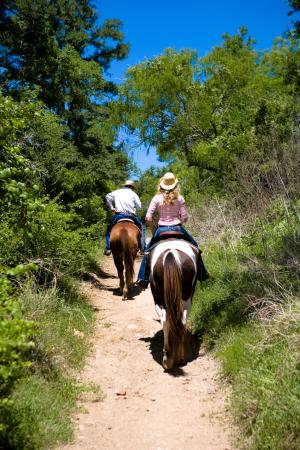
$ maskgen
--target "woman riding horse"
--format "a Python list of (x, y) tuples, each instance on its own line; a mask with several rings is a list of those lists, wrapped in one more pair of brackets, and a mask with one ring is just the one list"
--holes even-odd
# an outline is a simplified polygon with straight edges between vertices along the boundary
[[(184, 344), (187, 318), (191, 308), (191, 304), (197, 279), (204, 281), (208, 276), (202, 260), (200, 251), (196, 242), (181, 225), (188, 218), (184, 199), (179, 193), (178, 181), (172, 173), (166, 173), (160, 181), (158, 194), (152, 200), (145, 218), (153, 229), (152, 222), (153, 213), (158, 210), (159, 215), (158, 226), (147, 248), (148, 252), (144, 257), (139, 271), (138, 284), (144, 288), (148, 285), (149, 275), (151, 271), (151, 289), (156, 307), (163, 329), (164, 336), (163, 365), (166, 370), (170, 370), (175, 365), (185, 361), (185, 353)], [(168, 238), (160, 241), (160, 237)]]
[[(157, 194), (153, 198), (148, 209), (146, 216), (147, 223), (154, 232), (152, 238), (147, 246), (147, 251), (159, 238), (160, 234), (167, 232), (175, 232), (182, 233), (183, 238), (198, 248), (198, 244), (182, 225), (188, 220), (188, 216), (185, 205), (185, 201), (179, 190), (178, 180), (172, 172), (167, 172), (161, 179), (159, 185)], [(145, 254), (141, 264), (138, 276), (138, 284), (143, 290), (148, 286), (149, 280), (150, 269), (147, 263), (147, 255)], [(198, 280), (202, 282), (210, 277), (204, 265), (201, 255), (200, 249), (197, 260)], [(159, 215), (158, 226), (155, 231), (152, 219), (153, 215), (157, 209)]]

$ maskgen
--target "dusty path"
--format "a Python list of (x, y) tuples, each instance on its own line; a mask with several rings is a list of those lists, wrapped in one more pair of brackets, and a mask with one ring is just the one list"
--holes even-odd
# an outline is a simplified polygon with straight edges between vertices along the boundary
[(124, 303), (115, 293), (118, 283), (111, 257), (107, 258), (101, 283), (98, 287), (87, 283), (85, 287), (97, 312), (98, 317), (96, 331), (92, 344), (93, 348), (81, 379), (101, 385), (104, 395), (103, 401), (87, 401), (83, 403), (84, 412), (75, 416), (76, 430), (74, 443), (60, 448), (64, 450), (118, 450), (223, 450), (232, 448), (229, 443), (230, 426), (224, 404), (225, 394), (216, 380), (217, 374), (217, 363), (193, 342), (189, 364), (171, 374), (165, 373), (161, 365), (162, 351), (162, 330), (156, 317), (150, 288)]

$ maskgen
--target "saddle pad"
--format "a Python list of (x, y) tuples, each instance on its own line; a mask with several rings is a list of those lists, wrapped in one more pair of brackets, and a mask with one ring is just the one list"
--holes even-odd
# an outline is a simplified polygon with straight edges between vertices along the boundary
[(179, 231), (164, 231), (162, 232), (161, 232), (157, 238), (158, 239), (162, 237), (170, 237), (170, 238), (174, 237), (181, 236), (181, 238), (184, 238), (184, 233)]
[(148, 254), (152, 252), (158, 245), (161, 245), (165, 243), (175, 242), (180, 243), (180, 242), (187, 243), (192, 249), (197, 256), (199, 252), (199, 248), (194, 245), (189, 241), (188, 241), (185, 239), (172, 238), (168, 238), (168, 239), (161, 240), (156, 242), (148, 249), (146, 253)]

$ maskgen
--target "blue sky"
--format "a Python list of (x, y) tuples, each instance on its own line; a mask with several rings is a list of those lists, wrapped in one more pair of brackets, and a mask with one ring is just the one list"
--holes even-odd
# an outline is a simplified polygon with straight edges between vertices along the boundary
[[(137, 0), (96, 0), (95, 3), (100, 14), (100, 21), (109, 18), (119, 18), (123, 23), (123, 30), (127, 41), (131, 46), (129, 56), (126, 60), (113, 63), (110, 71), (112, 80), (121, 84), (127, 68), (144, 60), (160, 54), (169, 46), (178, 50), (185, 48), (192, 48), (198, 50), (199, 56), (203, 56), (222, 41), (221, 35), (225, 32), (234, 35), (241, 26), (246, 26), (251, 36), (257, 40), (256, 48), (261, 50), (270, 48), (275, 37), (292, 27), (292, 20), (296, 20), (296, 15), (288, 16), (289, 7), (287, 0), (216, 0), (212, 1), (204, 0), (153, 0), (149, 1)], [(152, 148), (148, 156), (146, 152), (142, 147), (133, 151), (133, 157), (138, 166), (144, 170), (152, 164), (157, 164), (156, 152)]]

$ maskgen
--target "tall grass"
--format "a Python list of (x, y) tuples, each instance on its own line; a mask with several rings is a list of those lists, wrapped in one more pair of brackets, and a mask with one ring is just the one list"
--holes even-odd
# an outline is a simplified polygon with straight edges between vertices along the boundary
[(12, 392), (10, 406), (7, 411), (6, 422), (6, 429), (1, 448), (10, 449), (28, 449), (33, 450), (50, 448), (61, 442), (68, 442), (72, 437), (71, 414), (76, 410), (76, 399), (79, 393), (84, 387), (79, 384), (74, 377), (76, 370), (83, 367), (84, 359), (89, 349), (89, 337), (93, 329), (94, 320), (93, 311), (89, 305), (84, 294), (80, 292), (78, 282), (64, 277), (57, 286), (50, 289), (38, 289), (33, 280), (29, 280), (21, 292), (20, 299), (23, 306), (23, 317), (35, 323), (37, 328), (34, 338), (35, 345), (31, 352), (31, 366), (17, 382)]
[[(263, 214), (240, 219), (235, 213), (235, 221), (232, 208), (227, 212), (219, 201), (216, 202), (213, 217), (213, 233), (209, 232), (209, 220), (204, 221), (205, 229), (198, 234), (207, 238), (204, 250), (204, 259), (211, 276), (210, 280), (196, 290), (191, 317), (194, 332), (201, 333), (208, 348), (214, 348), (215, 353), (222, 362), (222, 370), (225, 377), (232, 385), (231, 406), (240, 429), (238, 445), (241, 449), (295, 450), (300, 448), (300, 341), (299, 337), (300, 325), (300, 253), (299, 202), (276, 199), (269, 203)], [(215, 239), (215, 229), (219, 230)], [(209, 212), (214, 210), (212, 203)]]
[(233, 411), (237, 420), (241, 427), (241, 434), (238, 441), (239, 448), (260, 450), (265, 449), (296, 450), (300, 448), (300, 341), (300, 298), (295, 298), (288, 303), (274, 319), (258, 323), (249, 322), (246, 326), (223, 334), (218, 344), (218, 349), (217, 353), (223, 364), (223, 374), (232, 382), (232, 395), (231, 402)]

